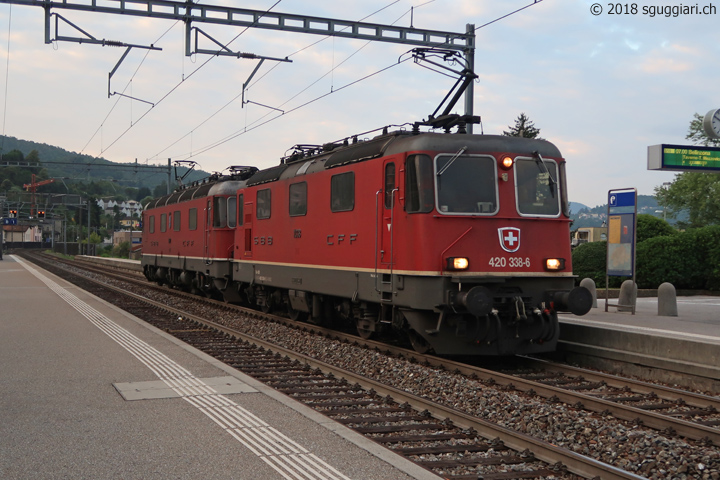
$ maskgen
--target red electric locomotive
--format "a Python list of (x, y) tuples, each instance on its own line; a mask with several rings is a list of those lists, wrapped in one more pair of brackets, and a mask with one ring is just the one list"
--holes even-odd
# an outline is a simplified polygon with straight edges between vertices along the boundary
[(143, 256), (144, 273), (149, 280), (221, 296), (227, 301), (258, 306), (266, 310), (285, 310), (294, 318), (304, 317), (315, 323), (354, 322), (362, 337), (390, 329), (406, 332), (416, 350), (448, 354), (493, 355), (538, 353), (554, 350), (559, 336), (557, 312), (587, 313), (593, 301), (588, 290), (575, 286), (571, 266), (568, 205), (565, 183), (565, 161), (556, 147), (547, 141), (501, 136), (420, 132), (416, 129), (382, 134), (368, 141), (349, 141), (317, 147), (300, 146), (278, 166), (260, 171), (252, 167), (237, 168), (227, 177), (214, 177), (151, 202), (144, 211)]

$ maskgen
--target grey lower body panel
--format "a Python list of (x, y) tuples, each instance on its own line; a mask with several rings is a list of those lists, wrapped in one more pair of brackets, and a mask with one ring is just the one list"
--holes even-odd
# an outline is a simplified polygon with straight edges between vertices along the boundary
[[(249, 304), (264, 307), (282, 304), (290, 310), (312, 313), (317, 311), (319, 301), (327, 308), (323, 311), (341, 310), (340, 305), (345, 305), (347, 315), (354, 310), (355, 321), (363, 318), (363, 327), (375, 331), (388, 325), (408, 332), (416, 348), (426, 348), (439, 354), (488, 355), (525, 354), (551, 351), (555, 349), (559, 333), (557, 316), (547, 304), (553, 292), (572, 290), (574, 281), (571, 277), (500, 277), (454, 278), (447, 276), (408, 275), (307, 266), (227, 261), (144, 256), (146, 276), (159, 272), (167, 275), (169, 284), (179, 286), (196, 285), (187, 279), (192, 276), (210, 277), (210, 287), (228, 302)], [(454, 293), (479, 285), (485, 286), (492, 297), (492, 309), (485, 315), (472, 315), (454, 303)]]

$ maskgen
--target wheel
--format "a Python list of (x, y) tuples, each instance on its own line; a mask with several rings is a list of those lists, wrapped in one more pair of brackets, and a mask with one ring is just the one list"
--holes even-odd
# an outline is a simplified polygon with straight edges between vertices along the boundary
[(431, 348), (430, 344), (419, 334), (414, 330), (410, 330), (408, 333), (409, 338), (412, 346), (415, 351), (421, 354), (425, 354), (429, 352)]
[(306, 321), (308, 317), (308, 313), (299, 310), (295, 310), (288, 302), (287, 307), (287, 313), (290, 319), (294, 321), (302, 321), (302, 322)]
[(357, 322), (357, 330), (360, 337), (367, 340), (371, 338), (375, 332), (365, 326), (367, 322)]

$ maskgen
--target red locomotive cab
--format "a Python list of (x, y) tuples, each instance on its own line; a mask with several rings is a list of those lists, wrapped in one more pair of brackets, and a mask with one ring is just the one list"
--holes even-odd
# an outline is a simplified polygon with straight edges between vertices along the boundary
[(206, 201), (206, 216), (204, 242), (204, 257), (207, 262), (218, 260), (225, 260), (235, 257), (235, 231), (238, 221), (238, 200), (237, 191), (240, 186), (239, 182), (221, 182), (211, 188)]
[[(423, 218), (407, 219), (415, 233), (413, 239), (426, 252), (436, 252), (430, 255), (416, 255), (424, 264), (414, 264), (413, 270), (432, 271), (449, 276), (493, 276), (512, 273), (546, 276), (551, 271), (544, 259), (557, 259), (564, 267), (563, 275), (571, 275), (571, 260), (569, 256), (569, 220), (564, 185), (564, 161), (560, 158), (536, 158), (531, 154), (484, 153), (480, 154), (466, 153), (462, 150), (455, 153), (419, 154), (409, 155), (405, 163), (404, 190), (400, 195), (406, 214), (428, 213)], [(435, 240), (429, 242), (425, 239), (429, 236)]]
[[(569, 239), (569, 221), (564, 179), (564, 161), (555, 147), (547, 143), (491, 138), (486, 142), (492, 147), (481, 149), (468, 142), (449, 144), (446, 151), (409, 152), (405, 161), (399, 188), (393, 184), (391, 168), (385, 163), (385, 198), (390, 202), (390, 192), (395, 190), (402, 205), (391, 213), (385, 213), (381, 227), (394, 215), (390, 239), (394, 254), (389, 277), (394, 277), (409, 272), (443, 279), (442, 297), (424, 292), (413, 303), (442, 311), (436, 328), (430, 328), (431, 321), (421, 321), (418, 312), (404, 312), (419, 342), (438, 342), (433, 337), (445, 320), (461, 325), (474, 325), (472, 318), (504, 326), (497, 338), (503, 338), (519, 320), (531, 324), (523, 341), (538, 342), (534, 348), (542, 349), (541, 343), (555, 343), (557, 331), (554, 310), (585, 314), (590, 306), (585, 290), (573, 289)], [(519, 151), (495, 150), (497, 146), (516, 147)], [(507, 340), (504, 347), (511, 351), (514, 340)], [(407, 286), (411, 280), (407, 277), (397, 284)], [(473, 317), (463, 317), (463, 312), (469, 313)]]

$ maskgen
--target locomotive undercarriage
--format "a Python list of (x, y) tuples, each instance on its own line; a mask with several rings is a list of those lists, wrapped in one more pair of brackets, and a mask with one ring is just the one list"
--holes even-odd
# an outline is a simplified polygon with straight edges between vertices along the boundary
[(559, 335), (557, 311), (571, 311), (582, 314), (589, 310), (592, 299), (587, 289), (573, 289), (573, 278), (551, 278), (463, 279), (435, 276), (376, 275), (370, 272), (316, 270), (276, 265), (254, 265), (226, 262), (204, 263), (198, 265), (185, 265), (188, 269), (163, 266), (145, 265), (145, 276), (152, 281), (269, 312), (285, 314), (296, 320), (304, 320), (315, 324), (346, 328), (354, 326), (362, 337), (367, 338), (393, 331), (403, 334), (417, 351), (446, 355), (503, 355), (547, 352), (555, 349)]

